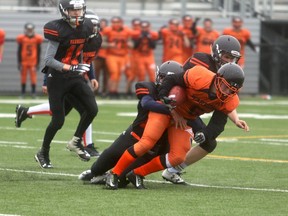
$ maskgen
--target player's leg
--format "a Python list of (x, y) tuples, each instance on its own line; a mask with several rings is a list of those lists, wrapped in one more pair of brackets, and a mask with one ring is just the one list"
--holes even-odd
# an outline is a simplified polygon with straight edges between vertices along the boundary
[(37, 115), (41, 114), (48, 115), (46, 114), (51, 115), (50, 107), (49, 103), (46, 103), (42, 104), (29, 107), (25, 107), (19, 104), (16, 107), (16, 113), (15, 122), (15, 126), (19, 128), (20, 127), (21, 127), (22, 122), (26, 120), (28, 118), (32, 118), (33, 115)]
[(137, 180), (143, 179), (143, 177), (151, 173), (159, 171), (169, 167), (175, 166), (182, 163), (185, 159), (186, 154), (190, 148), (191, 132), (187, 130), (183, 130), (173, 127), (168, 127), (168, 142), (170, 146), (169, 152), (166, 154), (157, 156), (148, 163), (140, 167), (135, 169), (131, 172), (127, 174), (128, 179), (133, 183), (136, 188), (141, 189), (143, 182), (144, 181), (137, 182)]
[(49, 102), (52, 115), (51, 121), (47, 127), (44, 136), (41, 149), (38, 152), (35, 156), (36, 161), (37, 161), (42, 168), (52, 168), (52, 166), (50, 162), (49, 151), (50, 153), (50, 145), (54, 137), (59, 129), (63, 126), (65, 118), (64, 108), (63, 105), (65, 90), (65, 85), (63, 88), (63, 79), (52, 77), (48, 79), (47, 80), (47, 85), (49, 93)]
[(84, 148), (81, 143), (82, 139), (82, 137), (85, 131), (92, 122), (94, 118), (97, 114), (98, 113), (98, 109), (95, 98), (94, 94), (90, 88), (85, 82), (83, 78), (76, 80), (75, 81), (72, 88), (71, 89), (71, 93), (80, 103), (82, 107), (83, 105), (84, 111), (81, 115), (77, 128), (71, 141), (70, 140), (67, 146), (68, 149), (75, 152), (80, 158), (81, 159), (85, 161), (89, 161), (90, 160), (90, 156), (84, 149)]
[(37, 97), (36, 96), (36, 91), (37, 77), (37, 73), (36, 66), (30, 66), (30, 72), (31, 88), (31, 93), (33, 98)]
[(143, 134), (140, 140), (134, 145), (128, 148), (123, 154), (113, 169), (111, 173), (107, 178), (106, 184), (107, 188), (116, 189), (118, 188), (117, 182), (119, 177), (126, 168), (136, 160), (136, 158), (143, 155), (153, 148), (153, 147), (160, 138), (164, 132), (166, 128), (168, 128), (170, 121), (170, 116), (157, 113), (149, 112), (148, 118)]
[(26, 88), (27, 76), (27, 71), (28, 69), (26, 65), (21, 65), (21, 69), (20, 73), (21, 79), (20, 78), (21, 84), (21, 97), (24, 97), (26, 92)]

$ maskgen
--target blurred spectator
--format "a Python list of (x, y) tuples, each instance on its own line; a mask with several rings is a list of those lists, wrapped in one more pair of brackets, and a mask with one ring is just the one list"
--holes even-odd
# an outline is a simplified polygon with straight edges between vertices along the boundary
[(137, 52), (137, 58), (134, 64), (137, 65), (137, 76), (138, 80), (136, 81), (145, 81), (146, 79), (146, 74), (148, 74), (149, 80), (149, 81), (154, 82), (155, 82), (155, 75), (156, 67), (154, 54), (154, 50), (156, 47), (156, 43), (158, 39), (158, 32), (152, 31), (150, 22), (146, 21), (142, 21), (141, 24), (141, 31), (138, 32), (133, 38), (134, 44), (134, 48)]
[(178, 20), (173, 18), (169, 20), (168, 27), (162, 28), (160, 31), (160, 35), (163, 42), (163, 51), (162, 62), (165, 62), (169, 60), (173, 60), (177, 62), (182, 64), (185, 60), (183, 57), (183, 47), (190, 47), (189, 39), (188, 38), (181, 30), (179, 24), (180, 24)]
[(37, 70), (39, 66), (41, 49), (41, 45), (43, 41), (43, 37), (40, 35), (35, 33), (35, 25), (31, 23), (28, 23), (24, 25), (24, 34), (21, 34), (17, 36), (18, 50), (18, 68), (20, 72), (21, 78), (21, 97), (24, 97), (26, 92), (26, 85), (28, 71), (30, 74), (31, 91), (33, 99), (36, 96), (37, 73)]
[(119, 98), (118, 90), (119, 84), (121, 78), (121, 74), (125, 71), (127, 63), (127, 56), (129, 47), (133, 47), (133, 44), (131, 40), (131, 30), (125, 26), (121, 17), (111, 17), (111, 26), (106, 27), (103, 31), (103, 47), (107, 49), (107, 55), (106, 60), (108, 68), (110, 74), (109, 87), (109, 94), (110, 98)]
[(203, 28), (199, 27), (197, 29), (197, 44), (196, 51), (199, 52), (203, 52), (209, 54), (211, 54), (211, 46), (215, 40), (219, 37), (220, 34), (215, 30), (213, 28), (213, 21), (209, 18), (205, 18), (203, 22)]
[(241, 57), (238, 63), (242, 68), (244, 68), (245, 62), (245, 46), (248, 45), (252, 50), (256, 52), (256, 50), (255, 46), (251, 40), (251, 34), (249, 30), (244, 28), (242, 28), (243, 24), (243, 21), (241, 17), (233, 17), (232, 20), (232, 27), (223, 29), (223, 34), (226, 35), (231, 35), (238, 39), (239, 42), (241, 46), (241, 53), (240, 51)]
[[(108, 68), (106, 63), (107, 49), (102, 46), (100, 49), (96, 58), (94, 61), (94, 65), (96, 77), (96, 79), (99, 83), (99, 87), (97, 90), (101, 88), (101, 96), (104, 97), (108, 94), (108, 87), (109, 73)], [(105, 29), (108, 25), (108, 20), (106, 19), (100, 19), (100, 32), (101, 36), (104, 28)], [(100, 82), (100, 74), (102, 74), (102, 85)]]
[(0, 29), (0, 64), (2, 61), (4, 49), (5, 35), (5, 31), (2, 29)]

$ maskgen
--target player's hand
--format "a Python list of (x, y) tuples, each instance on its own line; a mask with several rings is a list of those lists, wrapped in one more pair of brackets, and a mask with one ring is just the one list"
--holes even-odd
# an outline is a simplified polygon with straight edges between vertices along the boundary
[(174, 98), (164, 96), (161, 100), (164, 105), (169, 106), (167, 107), (171, 110), (175, 108), (176, 107), (175, 104), (176, 103), (175, 99), (172, 99)]
[(199, 144), (203, 143), (204, 141), (205, 143), (206, 138), (204, 133), (201, 131), (199, 131), (195, 133), (194, 137), (194, 141)]
[(187, 120), (180, 115), (174, 110), (172, 110), (171, 113), (171, 115), (174, 121), (175, 125), (175, 127), (180, 129), (185, 130), (188, 128), (187, 124)]
[(243, 120), (239, 120), (235, 122), (235, 125), (240, 128), (246, 131), (246, 132), (250, 132), (248, 131), (250, 130), (248, 124)]
[(42, 91), (44, 94), (48, 94), (47, 86), (42, 86)]
[(92, 79), (91, 81), (90, 79), (91, 85), (94, 91), (97, 90), (99, 85), (97, 80), (96, 79)]
[(79, 64), (77, 65), (71, 65), (69, 71), (79, 73), (79, 74), (82, 73), (88, 72), (90, 69), (90, 64)]

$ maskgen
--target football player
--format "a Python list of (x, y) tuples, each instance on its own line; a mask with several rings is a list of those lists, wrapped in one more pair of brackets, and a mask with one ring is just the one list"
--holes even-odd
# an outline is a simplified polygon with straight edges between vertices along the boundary
[[(185, 62), (183, 66), (184, 70), (185, 71), (198, 65), (206, 68), (215, 73), (224, 64), (230, 62), (238, 63), (241, 56), (240, 53), (240, 44), (236, 38), (232, 36), (228, 35), (221, 35), (213, 44), (211, 50), (212, 55), (205, 53), (196, 53)], [(228, 116), (231, 121), (238, 127), (245, 130), (245, 131), (249, 131), (249, 127), (245, 121), (239, 119), (236, 110), (234, 110), (227, 115), (223, 115), (221, 112), (215, 111), (213, 114), (207, 127), (200, 117), (198, 117), (191, 123), (193, 131), (195, 132), (200, 129), (206, 132), (196, 134), (196, 139), (204, 134), (209, 134), (209, 137), (217, 137), (224, 129)], [(182, 184), (186, 182), (181, 178), (180, 173), (182, 169), (206, 156), (209, 152), (202, 149), (200, 145), (192, 148), (189, 152), (189, 156), (186, 161), (175, 169), (173, 168), (166, 169), (162, 174), (163, 178), (175, 184)], [(163, 86), (165, 90), (165, 95), (174, 84), (175, 86), (177, 82), (173, 80), (166, 80)], [(216, 143), (216, 140), (210, 140), (206, 139), (206, 141), (202, 141), (211, 144)], [(192, 161), (192, 156), (195, 161)], [(201, 143), (201, 140), (197, 141)]]
[[(145, 82), (145, 81), (136, 83), (135, 87), (136, 89), (136, 95), (139, 100), (137, 108), (138, 112), (137, 116), (132, 124), (112, 143), (110, 147), (103, 151), (99, 158), (97, 160), (92, 166), (90, 170), (85, 171), (79, 175), (79, 179), (84, 181), (91, 180), (91, 183), (103, 183), (103, 178), (106, 178), (105, 172), (113, 168), (125, 150), (135, 144), (142, 136), (145, 127), (149, 112), (155, 112), (169, 115), (170, 111), (167, 106), (157, 102), (158, 98), (158, 89), (161, 83), (165, 76), (170, 75), (176, 73), (182, 73), (183, 71), (182, 65), (174, 61), (169, 61), (162, 64), (159, 68), (156, 78), (156, 82)], [(165, 149), (165, 145), (167, 138), (165, 133), (158, 142), (155, 148), (138, 160), (134, 165), (143, 164), (152, 159), (157, 154), (159, 154), (157, 149), (161, 146), (163, 152)]]
[[(180, 165), (184, 160), (179, 149), (176, 156), (172, 154), (176, 152), (171, 152), (171, 147), (177, 146), (181, 146), (184, 153), (187, 147), (183, 142), (187, 144), (189, 149), (190, 140), (190, 136), (185, 135), (185, 130), (189, 124), (189, 119), (193, 123), (196, 118), (205, 113), (216, 111), (222, 114), (217, 116), (219, 120), (225, 122), (221, 132), (218, 134), (219, 131), (214, 131), (215, 127), (209, 124), (205, 129), (210, 130), (207, 134), (205, 130), (191, 126), (196, 134), (194, 140), (200, 144), (200, 148), (207, 154), (215, 149), (216, 145), (216, 138), (224, 129), (227, 118), (223, 118), (235, 109), (239, 104), (239, 99), (237, 94), (244, 83), (244, 73), (240, 66), (234, 63), (226, 63), (215, 73), (202, 66), (196, 66), (182, 73), (166, 76), (161, 86), (159, 94), (160, 98), (168, 97), (167, 88), (167, 82), (172, 80), (179, 86), (185, 88), (187, 99), (184, 103), (177, 106), (175, 110), (178, 115), (182, 116), (184, 121), (180, 122), (182, 124), (175, 123), (176, 127), (170, 127), (169, 115), (167, 115), (150, 112), (148, 120), (141, 139), (135, 144), (127, 149), (107, 177), (106, 186), (111, 189), (117, 189), (117, 185), (118, 179), (124, 170), (140, 156), (147, 152), (161, 136), (161, 135), (168, 127), (168, 137), (170, 149), (168, 153), (157, 156), (148, 163), (133, 170), (127, 174), (129, 181), (133, 183), (136, 188), (141, 189), (146, 188), (143, 184), (143, 177), (151, 173), (170, 167), (170, 168), (176, 164)], [(191, 160), (195, 160), (194, 156), (191, 159), (188, 151), (187, 158)], [(201, 151), (200, 156), (203, 156)]]
[(81, 102), (84, 110), (72, 139), (68, 144), (67, 148), (76, 153), (83, 161), (90, 161), (90, 155), (84, 149), (81, 143), (82, 136), (89, 125), (97, 114), (98, 110), (94, 94), (91, 89), (86, 83), (85, 78), (81, 75), (90, 70), (90, 66), (91, 62), (95, 57), (101, 45), (102, 41), (101, 35), (95, 36), (95, 29), (91, 20), (85, 17), (86, 5), (84, 0), (60, 0), (59, 4), (59, 8), (62, 18), (48, 22), (44, 27), (44, 35), (48, 42), (45, 58), (45, 67), (42, 71), (47, 74), (47, 85), (50, 108), (52, 113), (52, 119), (46, 130), (41, 148), (35, 156), (36, 161), (38, 162), (41, 168), (52, 168), (49, 156), (51, 142), (57, 132), (61, 128), (64, 123), (65, 116), (64, 107), (64, 100), (67, 95), (70, 94)]
[(37, 72), (37, 69), (39, 66), (41, 50), (41, 45), (43, 41), (43, 37), (39, 34), (35, 34), (35, 25), (32, 23), (26, 23), (24, 26), (24, 34), (22, 34), (18, 35), (16, 40), (18, 44), (18, 53), (17, 57), (18, 61), (18, 68), (20, 72), (21, 78), (21, 97), (25, 97), (26, 89), (27, 75), (29, 72), (31, 83), (31, 91), (32, 97), (36, 97)]

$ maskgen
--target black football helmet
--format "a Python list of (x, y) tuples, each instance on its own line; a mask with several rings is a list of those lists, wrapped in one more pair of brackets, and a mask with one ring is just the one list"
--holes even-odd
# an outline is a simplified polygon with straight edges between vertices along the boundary
[(228, 62), (223, 61), (222, 59), (222, 55), (225, 53), (230, 55), (235, 58), (234, 59), (233, 62), (236, 63), (238, 62), (241, 56), (240, 52), (241, 46), (239, 42), (235, 37), (228, 35), (222, 35), (215, 40), (212, 46), (212, 57), (219, 67)]
[(217, 98), (224, 102), (229, 98), (230, 98), (239, 92), (240, 89), (243, 85), (245, 79), (245, 75), (243, 69), (238, 65), (234, 63), (226, 63), (217, 71), (214, 83), (215, 85)]
[(100, 21), (98, 16), (91, 10), (86, 10), (85, 17), (86, 18), (90, 19), (94, 26), (94, 35), (97, 35), (99, 33), (100, 29)]
[[(76, 28), (76, 27), (84, 22), (84, 18), (86, 11), (86, 4), (84, 0), (60, 0), (59, 3), (59, 8), (62, 18), (67, 22), (74, 28)], [(79, 16), (70, 16), (68, 10), (71, 9), (75, 9), (73, 10), (82, 9), (82, 14)]]
[(160, 85), (163, 79), (168, 75), (176, 74), (179, 73), (184, 72), (183, 68), (181, 64), (175, 61), (167, 61), (163, 63), (162, 63), (160, 67), (158, 69), (156, 73), (156, 84)]

